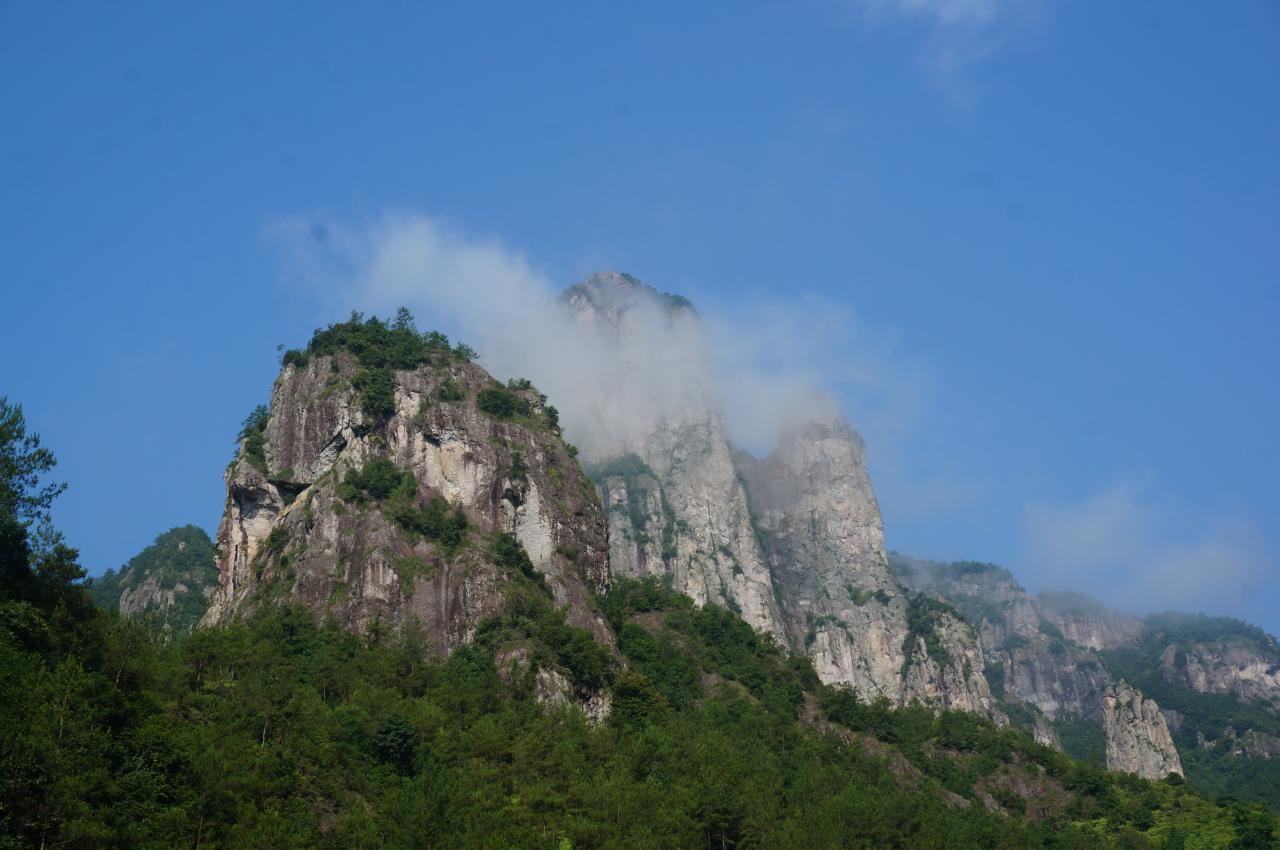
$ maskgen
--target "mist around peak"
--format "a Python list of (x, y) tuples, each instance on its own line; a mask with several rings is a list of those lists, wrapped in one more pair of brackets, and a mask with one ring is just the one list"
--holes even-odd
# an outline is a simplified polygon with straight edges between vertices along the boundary
[(875, 373), (835, 341), (850, 333), (839, 312), (800, 297), (788, 303), (742, 298), (729, 305), (695, 303), (685, 296), (662, 291), (623, 271), (600, 271), (564, 289), (497, 239), (464, 234), (443, 221), (412, 213), (393, 213), (357, 226), (317, 215), (278, 222), (268, 232), (281, 250), (286, 272), (336, 310), (359, 309), (388, 313), (402, 305), (476, 344), (485, 367), (499, 378), (527, 377), (561, 410), (565, 433), (587, 460), (603, 460), (637, 450), (656, 422), (675, 427), (722, 416), (733, 442), (755, 455), (767, 454), (782, 431), (808, 421), (843, 422), (843, 412), (829, 389), (844, 384), (872, 384)]

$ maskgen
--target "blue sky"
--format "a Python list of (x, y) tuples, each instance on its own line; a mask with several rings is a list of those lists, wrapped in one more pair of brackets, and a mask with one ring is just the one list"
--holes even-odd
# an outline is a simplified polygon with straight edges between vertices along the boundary
[[(498, 4), (431, 10), (423, 4), (0, 4), (0, 237), (5, 305), (0, 317), (1, 392), (21, 402), (71, 484), (56, 518), (93, 573), (122, 562), (169, 526), (191, 522), (215, 528), (237, 424), (270, 390), (279, 344), (300, 345), (315, 326), (342, 317), (343, 298), (301, 285), (271, 234), (281, 220), (325, 216), (360, 227), (396, 210), (442, 222), (460, 239), (486, 239), (564, 286), (595, 269), (621, 269), (703, 304), (784, 303), (821, 314), (845, 317), (810, 356), (856, 364), (865, 381), (835, 388), (867, 439), (890, 547), (925, 557), (986, 559), (1010, 566), (1029, 585), (1086, 588), (1126, 607), (1203, 607), (1280, 629), (1280, 469), (1277, 371), (1280, 349), (1280, 8), (1274, 2), (1015, 3), (998, 0), (890, 0), (801, 3)], [(420, 325), (456, 330), (454, 316), (420, 316)], [(758, 310), (744, 335), (776, 332)]]

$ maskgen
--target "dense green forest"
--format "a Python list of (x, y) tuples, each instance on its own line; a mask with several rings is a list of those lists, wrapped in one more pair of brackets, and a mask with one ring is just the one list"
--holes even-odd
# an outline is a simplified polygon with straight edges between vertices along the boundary
[[(728, 610), (697, 606), (656, 581), (620, 583), (597, 603), (619, 637), (617, 655), (566, 623), (537, 577), (513, 570), (506, 614), (483, 624), (474, 643), (437, 659), (415, 633), (353, 635), (289, 606), (266, 610), (246, 621), (162, 640), (153, 629), (94, 606), (76, 557), (47, 522), (57, 486), (41, 485), (54, 459), (25, 428), (20, 407), (0, 406), (0, 847), (258, 848), (511, 847), (994, 847), (1259, 848), (1276, 846), (1277, 820), (1266, 808), (1226, 798), (1211, 802), (1176, 780), (1152, 783), (1080, 763), (971, 715), (862, 704), (848, 690), (822, 687), (806, 660), (788, 655)], [(534, 699), (537, 667), (558, 670), (580, 695), (608, 692), (614, 706), (609, 720), (593, 727), (575, 705), (546, 706)]]

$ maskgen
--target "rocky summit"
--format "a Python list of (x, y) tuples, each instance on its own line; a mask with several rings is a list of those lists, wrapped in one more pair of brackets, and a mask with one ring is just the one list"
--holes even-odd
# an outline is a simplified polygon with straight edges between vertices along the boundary
[(214, 545), (203, 529), (190, 525), (165, 532), (117, 571), (110, 569), (92, 583), (91, 592), (96, 602), (106, 608), (117, 610), (124, 616), (146, 618), (167, 634), (189, 631), (198, 624), (217, 585), (218, 572)]
[(292, 352), (274, 386), (270, 406), (247, 422), (239, 455), (226, 472), (227, 499), (218, 534), (220, 581), (204, 622), (216, 625), (276, 599), (300, 600), (319, 618), (330, 617), (354, 631), (420, 625), (437, 651), (448, 652), (469, 640), (479, 622), (504, 610), (506, 584), (527, 579), (543, 584), (572, 621), (609, 645), (612, 635), (593, 609), (592, 594), (608, 589), (610, 575), (603, 513), (595, 490), (560, 436), (553, 409), (528, 385), (503, 386), (446, 341), (428, 345), (415, 332), (356, 321), (319, 333), (307, 352)]

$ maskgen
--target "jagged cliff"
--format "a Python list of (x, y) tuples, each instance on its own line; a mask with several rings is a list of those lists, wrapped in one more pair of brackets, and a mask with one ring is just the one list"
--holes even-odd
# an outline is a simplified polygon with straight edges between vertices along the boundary
[[(879, 510), (870, 484), (862, 442), (831, 404), (822, 416), (797, 420), (770, 456), (760, 461), (733, 448), (714, 394), (699, 319), (687, 300), (657, 292), (624, 275), (597, 275), (564, 293), (563, 304), (580, 331), (606, 341), (625, 369), (646, 369), (656, 333), (679, 346), (681, 358), (655, 403), (636, 405), (631, 397), (622, 423), (612, 410), (599, 410), (600, 422), (617, 427), (587, 429), (579, 440), (598, 495), (559, 437), (552, 408), (526, 384), (503, 389), (479, 366), (413, 333), (410, 353), (368, 345), (358, 321), (319, 332), (306, 352), (289, 352), (268, 408), (247, 424), (241, 452), (227, 472), (228, 496), (219, 532), (219, 586), (204, 621), (218, 623), (277, 597), (301, 601), (316, 613), (355, 630), (420, 622), (436, 646), (445, 652), (468, 640), (479, 622), (502, 611), (504, 566), (495, 555), (493, 534), (513, 533), (572, 621), (610, 643), (613, 637), (593, 610), (589, 591), (605, 588), (612, 575), (662, 575), (699, 604), (720, 603), (795, 651), (808, 654), (824, 681), (849, 683), (859, 695), (995, 714), (977, 635), (955, 612), (904, 591), (888, 571)], [(504, 411), (486, 408), (486, 393), (508, 396)]]
[(1024, 718), (1024, 724), (1045, 741), (1057, 739), (1049, 733), (1051, 723), (1076, 719), (1102, 724), (1102, 694), (1112, 680), (1093, 645), (1112, 646), (1127, 640), (1133, 620), (1106, 611), (1094, 603), (1086, 607), (1084, 600), (1046, 602), (1045, 598), (1029, 595), (1005, 569), (989, 564), (966, 562), (947, 564), (914, 560), (895, 554), (891, 559), (896, 575), (908, 586), (952, 604), (981, 634), (987, 670), (995, 677), (997, 695), (1014, 716), (1027, 713), (1019, 705), (1032, 708), (1032, 716)]
[[(1198, 634), (1181, 634), (1173, 614), (1154, 618), (1151, 643), (1165, 644), (1160, 654), (1160, 668), (1165, 679), (1199, 693), (1231, 694), (1242, 701), (1262, 704), (1280, 711), (1280, 649), (1274, 637), (1242, 624), (1226, 625), (1216, 634), (1206, 630)], [(1183, 617), (1184, 622), (1195, 623), (1195, 617)]]
[(625, 427), (615, 427), (619, 417), (606, 409), (598, 413), (598, 425), (575, 437), (608, 507), (611, 563), (616, 575), (671, 574), (675, 588), (700, 604), (719, 603), (732, 609), (757, 628), (785, 641), (786, 631), (772, 579), (753, 526), (746, 494), (735, 468), (724, 422), (718, 412), (705, 360), (697, 356), (700, 346), (699, 320), (686, 300), (660, 294), (625, 275), (597, 274), (564, 293), (562, 300), (581, 332), (612, 342), (609, 352), (629, 371), (652, 369), (647, 353), (667, 340), (691, 356), (680, 371), (669, 375), (664, 395), (648, 404), (646, 399), (629, 399)]
[[(631, 371), (663, 368), (645, 357), (654, 348), (678, 349), (686, 360), (663, 375), (662, 398), (629, 407), (624, 426), (592, 429), (578, 439), (608, 510), (611, 565), (617, 575), (670, 575), (674, 587), (700, 603), (724, 604), (795, 651), (807, 654), (824, 681), (849, 683), (864, 700), (885, 697), (897, 705), (916, 699), (930, 705), (993, 713), (991, 695), (983, 675), (981, 646), (973, 629), (951, 610), (911, 598), (890, 574), (885, 556), (881, 518), (867, 471), (863, 443), (832, 404), (816, 405), (814, 413), (791, 424), (769, 456), (760, 460), (732, 447), (714, 394), (697, 315), (686, 300), (658, 292), (623, 274), (596, 274), (564, 293), (562, 301), (582, 331), (613, 343), (612, 353)], [(616, 422), (615, 410), (601, 409), (594, 418), (601, 423)]]
[(591, 591), (607, 589), (609, 578), (603, 517), (597, 495), (560, 437), (553, 413), (527, 384), (505, 388), (438, 337), (355, 320), (317, 333), (308, 352), (291, 352), (274, 387), (269, 411), (247, 423), (241, 452), (226, 473), (228, 495), (218, 535), (220, 584), (204, 622), (219, 623), (276, 597), (300, 601), (316, 614), (357, 630), (418, 624), (437, 651), (447, 652), (470, 639), (478, 622), (503, 611), (506, 587), (522, 577), (541, 583), (567, 612), (570, 623), (590, 630), (601, 642), (612, 644), (611, 632), (592, 608)]
[(952, 611), (909, 596), (890, 574), (884, 547), (882, 522), (866, 466), (865, 447), (832, 404), (815, 419), (794, 423), (783, 432), (771, 454), (761, 461), (739, 451), (735, 457), (750, 500), (763, 548), (778, 585), (792, 646), (807, 653), (823, 681), (848, 683), (864, 696), (885, 696), (896, 704), (918, 699), (927, 704), (991, 714), (993, 707), (979, 644), (971, 628)]
[(198, 623), (206, 610), (217, 583), (218, 574), (213, 543), (203, 529), (189, 525), (165, 532), (118, 571), (109, 569), (92, 583), (90, 593), (99, 605), (130, 617), (153, 617), (157, 625), (167, 633), (189, 631)]
[(1108, 687), (1103, 697), (1103, 712), (1106, 737), (1106, 761), (1108, 769), (1135, 774), (1146, 779), (1160, 779), (1170, 774), (1183, 775), (1182, 764), (1169, 732), (1166, 721), (1154, 700), (1145, 698), (1141, 692), (1122, 680)]
[[(306, 352), (289, 352), (268, 407), (247, 421), (239, 455), (227, 471), (228, 497), (219, 532), (219, 584), (204, 622), (221, 622), (277, 600), (302, 601), (314, 614), (359, 631), (419, 624), (433, 647), (444, 654), (473, 638), (480, 622), (505, 615), (514, 583), (534, 581), (580, 627), (611, 648), (615, 637), (595, 608), (593, 592), (608, 588), (612, 576), (661, 576), (697, 603), (724, 605), (792, 651), (807, 655), (824, 682), (848, 684), (859, 697), (966, 710), (1017, 723), (1044, 742), (1081, 757), (1106, 746), (1120, 764), (1155, 770), (1136, 740), (1171, 764), (1163, 739), (1222, 757), (1269, 760), (1280, 728), (1258, 713), (1223, 716), (1220, 704), (1182, 702), (1180, 693), (1204, 694), (1275, 709), (1280, 691), (1280, 655), (1273, 638), (1247, 628), (1169, 626), (1117, 614), (1078, 594), (1028, 594), (1007, 571), (983, 563), (935, 564), (888, 557), (863, 443), (832, 403), (816, 400), (784, 426), (769, 454), (759, 458), (733, 447), (715, 395), (699, 319), (687, 300), (659, 293), (624, 275), (596, 275), (564, 293), (563, 304), (580, 332), (605, 343), (620, 382), (595, 410), (575, 411), (574, 423), (596, 423), (570, 435), (582, 446), (583, 468), (560, 436), (556, 411), (524, 380), (501, 385), (440, 336), (358, 319), (317, 333)], [(538, 663), (518, 640), (502, 652), (511, 677), (534, 677), (544, 702), (575, 701), (596, 718), (610, 709), (566, 670)], [(1148, 694), (1135, 702), (1112, 686), (1123, 676)], [(371, 326), (386, 337), (375, 346), (363, 337)]]
[[(1207, 790), (1238, 795), (1280, 806), (1280, 689), (1276, 688), (1280, 654), (1276, 640), (1262, 630), (1231, 618), (1181, 614), (1157, 614), (1141, 619), (1120, 614), (1081, 594), (1060, 592), (1027, 593), (1006, 569), (976, 562), (939, 563), (915, 560), (893, 553), (889, 561), (903, 583), (953, 606), (981, 631), (988, 677), (1000, 708), (1041, 741), (1081, 759), (1107, 750), (1109, 740), (1120, 742), (1111, 747), (1127, 770), (1136, 770), (1135, 741), (1157, 740), (1156, 751), (1168, 762), (1163, 740), (1167, 734), (1190, 781)], [(1121, 679), (1143, 691), (1142, 706), (1121, 712), (1115, 699), (1111, 701), (1110, 739), (1107, 728), (1107, 690)], [(1150, 706), (1162, 715), (1165, 732), (1155, 731)]]

